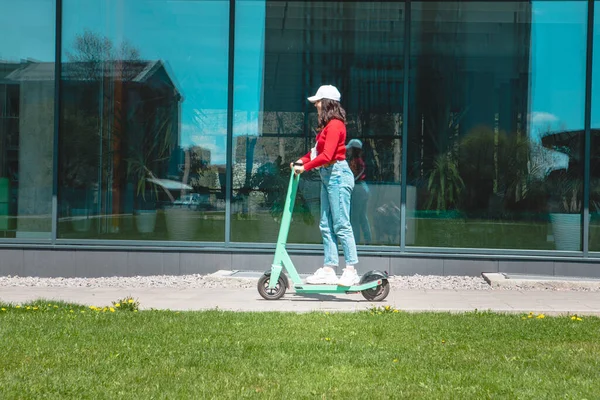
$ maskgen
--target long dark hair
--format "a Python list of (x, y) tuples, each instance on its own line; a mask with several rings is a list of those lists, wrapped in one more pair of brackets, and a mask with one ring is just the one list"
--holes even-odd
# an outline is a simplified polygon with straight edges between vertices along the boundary
[(345, 123), (346, 121), (346, 112), (338, 101), (333, 100), (329, 99), (321, 99), (321, 112), (318, 118), (318, 127), (317, 129), (319, 133), (332, 119), (337, 119)]

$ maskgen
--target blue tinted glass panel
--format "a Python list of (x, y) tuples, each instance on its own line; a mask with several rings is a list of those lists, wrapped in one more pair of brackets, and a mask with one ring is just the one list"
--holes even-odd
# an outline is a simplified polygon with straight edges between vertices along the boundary
[[(399, 224), (404, 60), (404, 2), (312, 1), (255, 1), (237, 0), (236, 8), (234, 122), (233, 131), (233, 192), (231, 238), (238, 242), (275, 242), (290, 174), (289, 164), (308, 152), (314, 144), (317, 125), (317, 109), (306, 100), (323, 84), (333, 84), (342, 92), (341, 102), (347, 113), (347, 140), (359, 139), (363, 149), (347, 151), (347, 159), (365, 166), (364, 176), (354, 169), (358, 178), (351, 208), (352, 225), (357, 243), (399, 245), (401, 229)], [(321, 185), (318, 171), (314, 170), (302, 175), (289, 241), (296, 243), (320, 243), (319, 218)]]
[(590, 185), (590, 230), (589, 247), (590, 251), (600, 251), (600, 1), (595, 1), (594, 29), (593, 30), (593, 57), (592, 80), (591, 128), (591, 159), (590, 170), (591, 176)]
[(414, 200), (407, 201), (408, 223), (414, 225), (414, 236), (406, 243), (413, 246), (434, 247), (484, 248), (581, 251), (582, 171), (582, 144), (584, 120), (587, 1), (469, 2), (412, 2), (410, 71), (411, 79), (409, 111), (408, 188), (416, 194)]
[(80, 239), (202, 241), (223, 242), (224, 236), (228, 68), (229, 1), (64, 0), (63, 5), (63, 53), (59, 177), (59, 215), (58, 234), (59, 238)]
[(53, 142), (54, 133), (55, 55), (55, 0), (32, 0), (28, 1), (0, 1), (0, 88), (0, 238), (35, 239), (50, 239), (52, 226)]

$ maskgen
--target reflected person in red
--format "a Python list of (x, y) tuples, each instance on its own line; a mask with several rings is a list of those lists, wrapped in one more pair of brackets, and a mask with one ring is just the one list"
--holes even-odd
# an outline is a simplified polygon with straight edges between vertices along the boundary
[(367, 214), (370, 192), (366, 180), (366, 165), (363, 156), (363, 143), (358, 139), (352, 139), (347, 144), (349, 164), (354, 176), (355, 186), (352, 196), (351, 209), (351, 222), (356, 243), (360, 243), (361, 231), (363, 236), (365, 244), (370, 244), (372, 240), (371, 229)]

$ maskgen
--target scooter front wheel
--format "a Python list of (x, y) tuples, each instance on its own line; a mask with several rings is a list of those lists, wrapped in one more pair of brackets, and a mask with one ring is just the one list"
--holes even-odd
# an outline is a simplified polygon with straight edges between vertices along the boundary
[(269, 288), (270, 279), (270, 275), (262, 275), (258, 281), (257, 288), (259, 293), (264, 299), (269, 300), (276, 300), (282, 298), (286, 291), (286, 284), (283, 278), (280, 276), (275, 287), (276, 288)]
[(373, 288), (360, 291), (364, 298), (370, 301), (383, 301), (388, 295), (390, 291), (390, 287), (388, 279), (382, 280), (382, 284)]

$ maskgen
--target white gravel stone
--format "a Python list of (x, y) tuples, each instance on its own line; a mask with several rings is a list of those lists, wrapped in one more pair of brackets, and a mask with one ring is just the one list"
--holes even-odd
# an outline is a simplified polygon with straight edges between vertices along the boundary
[[(120, 288), (156, 288), (160, 287), (181, 288), (226, 288), (230, 289), (255, 288), (257, 278), (245, 278), (230, 276), (220, 276), (195, 274), (175, 276), (168, 275), (120, 277), (80, 278), (52, 278), (5, 276), (0, 276), (0, 287), (78, 287), (99, 288), (103, 287)], [(398, 289), (444, 290), (541, 290), (564, 291), (599, 291), (599, 289), (579, 287), (575, 285), (568, 288), (557, 288), (550, 284), (546, 285), (538, 283), (524, 284), (513, 287), (493, 288), (481, 277), (458, 276), (413, 275), (409, 276), (396, 276), (390, 277), (391, 288)]]
[(118, 277), (82, 278), (50, 278), (28, 277), (8, 276), (0, 277), (0, 287), (81, 287), (98, 288), (102, 287), (121, 288), (156, 288), (160, 287), (177, 288), (252, 288), (256, 286), (256, 279), (246, 278), (222, 277), (195, 274), (193, 275), (169, 276), (170, 275), (150, 276)]
[(441, 290), (494, 290), (484, 279), (479, 277), (459, 276), (447, 276), (425, 275), (413, 275), (409, 276), (394, 276), (390, 278), (390, 283), (392, 288), (403, 289), (418, 289)]

